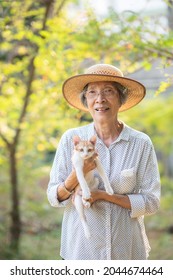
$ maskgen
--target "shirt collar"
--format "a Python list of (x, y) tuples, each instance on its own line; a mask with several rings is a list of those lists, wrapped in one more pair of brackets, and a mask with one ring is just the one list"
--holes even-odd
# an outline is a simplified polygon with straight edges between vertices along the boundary
[[(129, 141), (130, 133), (130, 129), (125, 123), (121, 121), (123, 124), (123, 128), (120, 134), (116, 140), (110, 145), (112, 145), (116, 143), (122, 141), (120, 140)], [(96, 131), (94, 127), (94, 123), (93, 121), (90, 125), (90, 134), (91, 136), (95, 134), (96, 135), (97, 135)], [(103, 143), (101, 139), (97, 136), (97, 142), (99, 143)]]
[(123, 128), (119, 136), (116, 141), (118, 142), (118, 141), (122, 140), (129, 141), (130, 133), (130, 129), (125, 123), (121, 121), (123, 124)]

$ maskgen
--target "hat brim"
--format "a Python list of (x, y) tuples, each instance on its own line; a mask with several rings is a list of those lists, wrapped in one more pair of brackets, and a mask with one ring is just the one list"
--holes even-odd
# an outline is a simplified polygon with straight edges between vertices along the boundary
[(98, 74), (83, 74), (79, 75), (73, 76), (65, 81), (62, 89), (64, 97), (70, 105), (74, 107), (83, 111), (88, 112), (88, 110), (82, 103), (80, 99), (80, 94), (84, 88), (88, 83), (103, 81), (109, 82), (117, 82), (119, 83), (128, 89), (127, 94), (127, 99), (125, 103), (120, 107), (119, 112), (121, 112), (129, 109), (133, 107), (139, 103), (145, 97), (146, 91), (145, 87), (139, 82), (135, 80), (123, 77), (117, 76)]

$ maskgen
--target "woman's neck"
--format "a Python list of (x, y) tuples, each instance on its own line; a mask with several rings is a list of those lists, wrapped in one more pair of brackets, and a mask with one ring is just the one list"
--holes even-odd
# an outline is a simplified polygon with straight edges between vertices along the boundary
[(99, 138), (104, 142), (107, 147), (108, 147), (117, 139), (121, 132), (123, 128), (123, 124), (117, 120), (115, 122), (110, 124), (108, 123), (101, 124), (99, 123), (94, 123), (95, 129)]

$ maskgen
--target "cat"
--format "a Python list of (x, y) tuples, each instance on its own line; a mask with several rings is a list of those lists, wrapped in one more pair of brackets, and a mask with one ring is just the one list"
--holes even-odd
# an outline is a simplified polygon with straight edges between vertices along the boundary
[[(75, 136), (73, 137), (74, 149), (72, 160), (73, 166), (76, 172), (76, 174), (79, 184), (75, 189), (75, 192), (73, 196), (73, 202), (80, 217), (84, 230), (84, 231), (86, 238), (90, 238), (91, 234), (88, 226), (84, 212), (84, 208), (88, 208), (91, 206), (89, 201), (85, 201), (89, 199), (91, 195), (91, 191), (93, 191), (97, 189), (99, 182), (98, 178), (94, 177), (94, 171), (92, 170), (90, 171), (84, 176), (83, 172), (84, 160), (89, 158), (93, 156), (96, 152), (96, 147), (95, 149), (96, 141), (96, 136), (94, 135), (88, 141), (82, 140), (81, 140), (79, 136)], [(96, 168), (104, 183), (105, 189), (109, 194), (113, 194), (113, 191), (110, 185), (108, 178), (100, 161), (98, 157), (95, 158)], [(79, 194), (79, 190), (82, 190), (82, 196), (80, 195)]]

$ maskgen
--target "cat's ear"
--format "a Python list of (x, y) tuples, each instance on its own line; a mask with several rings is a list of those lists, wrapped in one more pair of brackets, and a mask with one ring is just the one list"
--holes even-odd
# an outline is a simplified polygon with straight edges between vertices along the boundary
[(90, 139), (90, 141), (94, 146), (96, 143), (97, 138), (96, 135), (93, 135)]
[(79, 136), (77, 135), (76, 134), (73, 138), (73, 142), (76, 147), (77, 143), (78, 145), (81, 140)]

